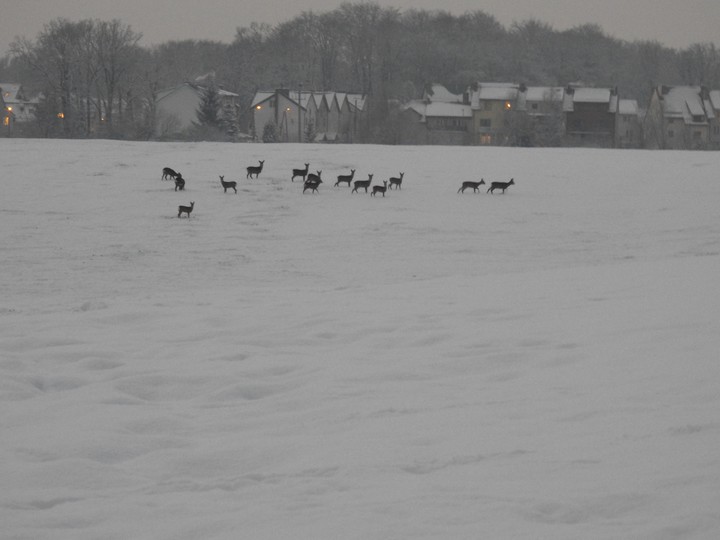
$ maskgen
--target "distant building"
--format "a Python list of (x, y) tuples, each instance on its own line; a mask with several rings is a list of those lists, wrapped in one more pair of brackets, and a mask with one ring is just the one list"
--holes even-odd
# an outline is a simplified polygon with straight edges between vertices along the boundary
[(0, 83), (0, 124), (5, 134), (9, 134), (13, 131), (15, 124), (19, 124), (31, 122), (35, 120), (35, 113), (38, 103), (38, 98), (28, 98), (25, 93), (21, 84), (15, 83)]
[(639, 108), (636, 100), (620, 99), (618, 103), (618, 108), (616, 126), (616, 146), (619, 148), (641, 148), (643, 144), (642, 131), (642, 127)]
[(718, 121), (717, 110), (713, 104), (713, 98), (719, 101), (720, 96), (701, 86), (658, 86), (653, 90), (644, 124), (648, 148), (673, 149), (709, 149), (720, 140), (720, 133), (717, 133)]
[(566, 87), (563, 108), (565, 114), (566, 136), (566, 144), (570, 146), (582, 146), (615, 147), (616, 125), (616, 119), (619, 99), (617, 89), (613, 88), (599, 88), (577, 87), (573, 85)]
[(471, 143), (470, 131), (472, 119), (472, 110), (465, 96), (453, 94), (442, 85), (434, 84), (424, 92), (422, 99), (412, 100), (401, 107), (401, 117), (400, 144), (441, 145), (466, 145)]
[[(159, 93), (156, 100), (156, 136), (166, 136), (180, 134), (197, 123), (197, 113), (200, 107), (204, 93), (207, 87), (199, 84), (187, 82)], [(236, 112), (239, 105), (239, 95), (222, 89), (218, 89), (218, 95), (220, 102), (220, 115), (222, 116), (227, 109)]]
[(356, 140), (361, 125), (364, 121), (366, 97), (360, 94), (337, 92), (318, 92), (284, 89), (277, 89), (273, 91), (258, 91), (251, 102), (253, 129), (257, 139), (261, 139), (266, 125), (271, 122), (276, 126), (277, 142), (352, 142)]

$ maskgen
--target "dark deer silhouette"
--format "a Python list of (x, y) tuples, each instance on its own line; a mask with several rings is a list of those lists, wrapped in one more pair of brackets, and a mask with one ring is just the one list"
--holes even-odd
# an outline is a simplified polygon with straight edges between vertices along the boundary
[(178, 173), (171, 168), (167, 167), (164, 167), (162, 173), (162, 180), (175, 179), (178, 175)]
[(347, 175), (340, 175), (337, 177), (337, 181), (334, 185), (335, 187), (339, 186), (340, 183), (346, 183), (349, 188), (352, 180), (353, 180), (355, 172), (355, 169), (351, 169), (351, 174)]
[(183, 191), (185, 187), (185, 181), (180, 173), (178, 173), (174, 180), (175, 180), (175, 191)]
[(461, 187), (458, 191), (458, 193), (463, 193), (467, 189), (473, 189), (476, 194), (479, 190), (479, 186), (485, 184), (484, 179), (482, 179), (478, 182), (468, 181), (463, 182)]
[(219, 176), (221, 184), (224, 189), (225, 194), (226, 193), (228, 188), (232, 188), (237, 194), (237, 190), (236, 188), (237, 182), (235, 181), (231, 181), (225, 182), (224, 180), (224, 176)]
[(358, 180), (354, 182), (354, 186), (352, 191), (350, 192), (352, 193), (357, 192), (359, 188), (364, 188), (366, 193), (367, 193), (369, 187), (372, 181), (373, 175), (374, 174), (369, 174), (369, 178), (365, 180)]
[(309, 189), (315, 193), (319, 193), (318, 188), (322, 181), (319, 177), (315, 177), (315, 175), (310, 175), (315, 178), (309, 179), (304, 182), (303, 193)]
[(186, 206), (180, 205), (178, 208), (178, 218), (180, 218), (183, 213), (187, 214), (188, 219), (190, 216), (190, 214), (193, 210), (194, 206), (194, 202), (190, 202), (190, 206)]
[(315, 172), (317, 173), (309, 173), (307, 176), (307, 180), (306, 178), (305, 183), (312, 182), (317, 183), (321, 183), (321, 176), (322, 172), (323, 171), (319, 170)]
[(294, 178), (299, 176), (300, 177), (305, 181), (307, 175), (309, 170), (309, 163), (305, 163), (305, 168), (303, 169), (294, 169), (293, 168), (291, 181), (295, 182), (294, 181)]
[(371, 196), (375, 196), (378, 193), (382, 193), (383, 197), (385, 196), (385, 193), (387, 190), (388, 181), (384, 181), (382, 186), (377, 185), (373, 186), (373, 190), (372, 191)]
[(259, 166), (251, 166), (247, 167), (247, 173), (246, 178), (248, 178), (252, 179), (254, 174), (257, 179), (259, 175), (263, 168), (264, 163), (263, 159), (259, 161)]
[(389, 180), (389, 189), (393, 189), (394, 185), (397, 189), (401, 189), (402, 182), (403, 180), (404, 174), (402, 171), (400, 174), (399, 172), (399, 177), (391, 177)]
[(501, 189), (503, 194), (504, 194), (506, 189), (511, 185), (514, 185), (514, 179), (512, 179), (508, 182), (493, 182), (490, 184), (490, 188), (486, 191), (492, 194), (493, 193), (495, 189)]

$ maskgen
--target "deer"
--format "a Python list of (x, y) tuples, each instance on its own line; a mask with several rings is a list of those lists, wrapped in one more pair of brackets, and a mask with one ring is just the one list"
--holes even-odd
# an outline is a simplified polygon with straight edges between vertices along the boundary
[(190, 202), (190, 206), (186, 206), (180, 205), (178, 208), (178, 218), (180, 218), (183, 213), (187, 214), (188, 219), (190, 216), (190, 214), (193, 210), (194, 206), (194, 202)]
[(374, 174), (369, 174), (369, 178), (365, 180), (358, 180), (354, 182), (354, 186), (352, 191), (350, 192), (352, 193), (356, 192), (360, 188), (364, 188), (366, 193), (367, 193), (369, 187), (372, 181), (373, 175)]
[(508, 182), (492, 182), (489, 189), (488, 188), (487, 192), (492, 194), (493, 193), (495, 189), (501, 189), (503, 194), (504, 194), (506, 189), (511, 185), (514, 185), (514, 179), (512, 179)]
[(471, 188), (473, 189), (475, 193), (479, 192), (479, 186), (485, 184), (484, 179), (482, 179), (478, 182), (468, 181), (462, 182), (462, 186), (461, 187), (458, 191), (458, 193), (464, 193), (465, 189), (469, 189)]
[(178, 173), (171, 168), (169, 167), (164, 167), (162, 171), (162, 179), (163, 181), (169, 179), (175, 179), (178, 175), (180, 173)]
[(177, 175), (174, 179), (175, 183), (175, 191), (183, 191), (185, 187), (185, 181), (180, 173), (177, 173)]
[(389, 189), (393, 189), (394, 185), (397, 189), (401, 189), (401, 185), (403, 180), (404, 174), (402, 171), (400, 174), (399, 172), (399, 177), (391, 177), (389, 180)]
[(355, 169), (351, 169), (351, 173), (348, 175), (340, 175), (337, 177), (337, 181), (334, 185), (335, 187), (339, 186), (340, 183), (346, 183), (349, 188), (352, 180), (353, 180), (355, 172)]
[[(311, 174), (309, 178), (304, 182), (303, 193), (309, 189), (316, 193), (319, 193), (317, 189), (322, 182), (319, 175), (315, 175)], [(318, 171), (319, 174), (322, 171)]]
[(292, 180), (294, 183), (294, 178), (298, 176), (302, 178), (304, 182), (309, 170), (309, 163), (305, 163), (305, 168), (303, 169), (294, 169), (293, 168), (291, 182)]
[(376, 185), (374, 186), (372, 191), (371, 196), (375, 196), (378, 193), (382, 193), (383, 197), (385, 196), (385, 193), (387, 190), (388, 181), (383, 181), (383, 186)]
[(246, 178), (248, 178), (252, 179), (254, 173), (256, 179), (259, 175), (263, 168), (264, 163), (263, 159), (259, 161), (259, 166), (251, 166), (247, 167), (247, 174)]
[(305, 183), (321, 183), (321, 176), (322, 172), (323, 171), (319, 170), (315, 172), (317, 173), (309, 173), (307, 176), (307, 180), (306, 178)]
[(232, 188), (237, 194), (237, 190), (236, 188), (237, 182), (235, 181), (231, 181), (225, 182), (224, 180), (224, 176), (219, 176), (221, 184), (224, 189), (224, 193), (226, 193), (228, 188)]

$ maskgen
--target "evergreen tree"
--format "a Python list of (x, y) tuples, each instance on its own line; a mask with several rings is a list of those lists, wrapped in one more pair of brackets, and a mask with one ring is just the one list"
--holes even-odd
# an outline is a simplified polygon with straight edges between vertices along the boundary
[(275, 123), (271, 121), (265, 124), (263, 130), (262, 141), (268, 143), (277, 142), (277, 127)]
[(213, 82), (203, 90), (199, 108), (197, 112), (198, 125), (205, 127), (211, 127), (220, 128), (220, 102), (218, 89)]

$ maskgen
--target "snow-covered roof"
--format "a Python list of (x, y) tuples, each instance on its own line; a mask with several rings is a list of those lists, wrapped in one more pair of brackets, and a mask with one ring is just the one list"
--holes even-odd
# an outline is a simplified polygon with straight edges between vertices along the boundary
[[(299, 103), (303, 109), (306, 109), (311, 99), (317, 108), (321, 107), (324, 98), (329, 107), (335, 99), (341, 109), (346, 100), (351, 107), (355, 107), (360, 111), (364, 110), (366, 98), (361, 94), (356, 94), (340, 92), (319, 92), (290, 90), (283, 91), (288, 98), (294, 102)], [(251, 109), (276, 95), (277, 91), (257, 91), (251, 103)]]
[(433, 102), (456, 103), (462, 103), (463, 99), (462, 95), (453, 94), (442, 85), (438, 84), (432, 84), (429, 93), (427, 90), (424, 94), (424, 99)]
[(677, 86), (669, 88), (663, 96), (663, 112), (666, 117), (672, 117), (683, 118), (686, 124), (697, 123), (705, 123), (709, 112), (706, 112), (701, 93), (701, 88), (697, 86)]
[(519, 85), (511, 83), (482, 83), (478, 85), (478, 89), (474, 93), (474, 98), (480, 100), (495, 100), (499, 101), (516, 99), (519, 89)]
[(574, 103), (591, 103), (608, 104), (608, 112), (613, 113), (617, 112), (618, 104), (618, 97), (617, 93), (608, 88), (576, 87), (572, 87), (572, 91), (565, 91), (563, 106), (565, 112), (570, 112), (574, 111)]
[(564, 93), (564, 88), (560, 87), (527, 87), (526, 91), (524, 92), (526, 101), (529, 102), (533, 102), (552, 101), (557, 102), (562, 101)]
[(639, 108), (636, 100), (626, 99), (619, 99), (618, 110), (619, 114), (624, 115), (638, 115)]
[(1, 91), (3, 100), (7, 103), (14, 103), (19, 101), (22, 99), (20, 95), (21, 85), (16, 83), (0, 83), (0, 91)]
[(432, 102), (428, 103), (422, 100), (413, 100), (404, 105), (405, 110), (411, 109), (422, 117), (422, 121), (426, 121), (429, 117), (438, 118), (442, 117), (447, 118), (472, 118), (472, 109), (470, 105), (461, 103)]
[(713, 90), (709, 92), (709, 96), (710, 102), (714, 110), (718, 113), (720, 113), (720, 90)]

